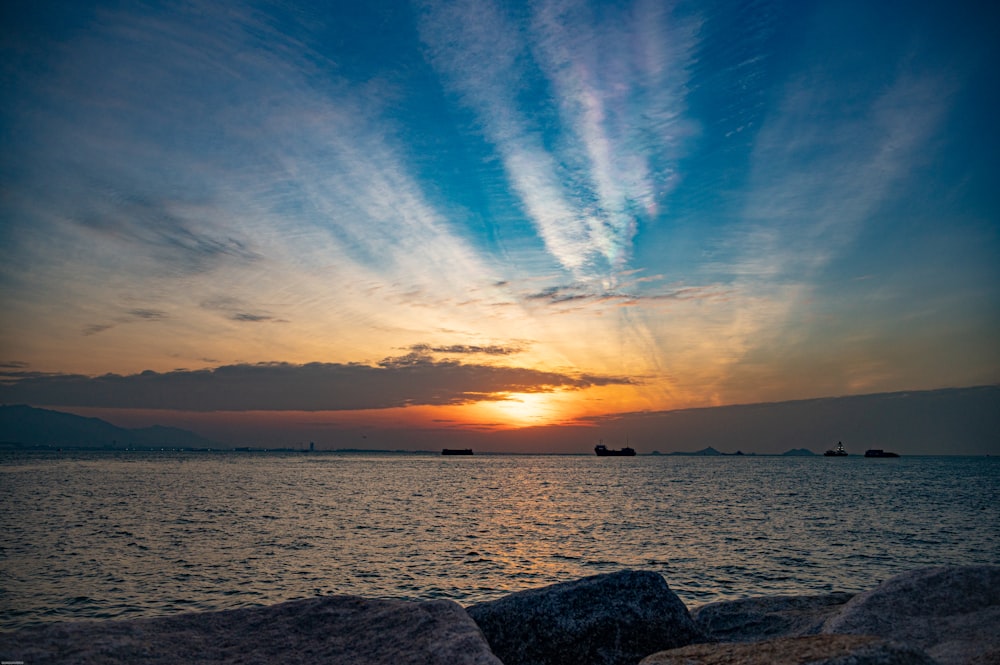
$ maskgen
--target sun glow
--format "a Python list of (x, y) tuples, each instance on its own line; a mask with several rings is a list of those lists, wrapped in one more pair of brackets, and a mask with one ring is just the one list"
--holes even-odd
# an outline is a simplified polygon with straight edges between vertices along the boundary
[(545, 425), (566, 420), (565, 406), (551, 393), (508, 393), (503, 395), (503, 399), (478, 403), (473, 407), (478, 418), (491, 421), (497, 421), (505, 426), (515, 428)]

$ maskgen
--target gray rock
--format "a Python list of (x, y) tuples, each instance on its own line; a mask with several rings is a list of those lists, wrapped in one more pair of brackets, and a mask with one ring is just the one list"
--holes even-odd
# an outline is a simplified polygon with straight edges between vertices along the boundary
[(822, 633), (872, 634), (919, 646), (941, 663), (948, 665), (980, 663), (1000, 663), (1000, 566), (967, 566), (922, 569), (894, 577), (872, 590), (858, 595), (846, 604), (840, 613), (826, 621)]
[(159, 664), (191, 662), (247, 665), (285, 663), (456, 665), (502, 665), (490, 650), (479, 629), (460, 605), (450, 601), (414, 602), (368, 599), (351, 596), (329, 596), (286, 602), (275, 606), (122, 621), (56, 623), (0, 634), (0, 660), (26, 663), (72, 663), (82, 665), (141, 663)]
[(640, 665), (864, 665), (934, 665), (934, 661), (925, 653), (913, 646), (898, 644), (874, 636), (836, 635), (815, 635), (801, 637), (783, 638), (753, 643), (700, 644), (654, 654), (642, 660)]
[(775, 596), (716, 602), (696, 608), (691, 613), (696, 624), (712, 642), (752, 642), (781, 637), (788, 637), (818, 634), (826, 620), (842, 609), (853, 595), (848, 593), (834, 593), (820, 596)]
[(468, 612), (481, 628), (494, 653), (507, 665), (633, 665), (647, 654), (692, 643), (701, 637), (682, 601), (673, 593), (661, 575), (648, 571), (622, 571), (511, 594), (503, 598), (469, 607)]

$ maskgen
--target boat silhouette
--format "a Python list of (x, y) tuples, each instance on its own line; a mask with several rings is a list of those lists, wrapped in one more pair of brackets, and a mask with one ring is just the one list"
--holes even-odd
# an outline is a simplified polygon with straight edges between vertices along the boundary
[(824, 452), (824, 456), (832, 457), (847, 456), (849, 455), (844, 448), (842, 442), (838, 442), (838, 446), (835, 450), (831, 449)]
[(896, 453), (882, 450), (883, 449), (870, 449), (866, 451), (864, 456), (867, 458), (896, 458), (900, 456)]
[(602, 443), (599, 443), (595, 448), (595, 454), (598, 456), (635, 456), (635, 450), (627, 445), (621, 449), (610, 449)]

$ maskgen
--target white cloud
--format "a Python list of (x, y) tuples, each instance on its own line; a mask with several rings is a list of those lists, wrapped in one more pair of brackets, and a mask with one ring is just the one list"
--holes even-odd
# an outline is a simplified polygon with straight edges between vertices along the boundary
[[(600, 21), (581, 3), (542, 3), (531, 22), (520, 22), (492, 2), (426, 3), (420, 30), (430, 59), (448, 86), (480, 117), (482, 132), (501, 156), (507, 177), (550, 253), (578, 279), (607, 279), (626, 267), (639, 220), (655, 214), (660, 196), (669, 189), (670, 169), (659, 162), (676, 152), (676, 135), (669, 130), (669, 122), (684, 110), (681, 91), (691, 41), (687, 25), (674, 29), (655, 5), (645, 4), (635, 11), (623, 10), (610, 21)], [(522, 102), (529, 97), (533, 109), (545, 108), (549, 91), (558, 114), (559, 128), (541, 126), (542, 120)], [(670, 53), (658, 51), (660, 41), (678, 44)]]
[[(879, 225), (884, 206), (899, 199), (915, 164), (926, 158), (929, 143), (946, 107), (949, 87), (940, 77), (903, 72), (877, 93), (865, 94), (863, 81), (851, 100), (838, 95), (839, 86), (820, 69), (809, 69), (794, 80), (756, 138), (750, 182), (740, 224), (729, 228), (719, 242), (720, 258), (704, 268), (730, 284), (737, 296), (721, 339), (729, 340), (725, 363), (718, 368), (719, 383), (728, 387), (722, 401), (731, 401), (741, 391), (759, 391), (768, 381), (786, 387), (796, 380), (780, 355), (806, 344), (820, 322), (809, 312), (815, 305), (817, 281), (832, 264), (855, 250), (854, 244), (868, 228)], [(844, 359), (843, 374), (850, 374), (849, 361), (861, 368), (869, 359)], [(858, 389), (847, 384), (842, 390)], [(739, 385), (749, 379), (754, 385)]]
[(767, 274), (811, 276), (837, 258), (874, 218), (880, 207), (892, 197), (918, 161), (944, 111), (949, 86), (938, 77), (902, 73), (880, 94), (849, 102), (834, 95), (835, 86), (820, 73), (811, 72), (791, 85), (777, 113), (765, 123), (756, 144), (751, 189), (743, 217), (757, 238), (756, 252), (747, 252), (751, 262), (765, 263)]
[[(302, 41), (275, 28), (265, 17), (241, 6), (205, 3), (177, 7), (157, 15), (103, 9), (89, 29), (62, 46), (53, 77), (40, 80), (32, 94), (49, 112), (37, 114), (37, 101), (22, 109), (22, 125), (31, 128), (42, 147), (31, 154), (26, 169), (36, 177), (16, 186), (18, 194), (44, 183), (48, 190), (11, 197), (25, 222), (17, 233), (31, 253), (26, 269), (48, 266), (31, 286), (48, 291), (23, 296), (50, 301), (66, 293), (65, 315), (73, 328), (94, 330), (119, 317), (125, 295), (146, 294), (147, 300), (174, 313), (168, 325), (187, 323), (225, 338), (232, 316), (199, 306), (205, 301), (228, 296), (246, 304), (247, 310), (334, 331), (343, 322), (366, 320), (389, 327), (407, 325), (407, 308), (378, 307), (378, 300), (422, 299), (431, 304), (466, 296), (468, 287), (496, 281), (496, 275), (455, 224), (430, 203), (383, 108), (379, 81), (351, 82), (338, 76), (334, 67), (317, 74), (324, 58)], [(52, 249), (66, 247), (58, 261)]]

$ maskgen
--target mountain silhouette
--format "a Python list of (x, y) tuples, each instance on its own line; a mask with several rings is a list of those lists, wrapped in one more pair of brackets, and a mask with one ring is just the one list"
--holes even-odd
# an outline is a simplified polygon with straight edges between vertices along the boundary
[(0, 405), (0, 442), (25, 446), (92, 447), (125, 447), (129, 446), (150, 447), (211, 447), (217, 444), (191, 431), (158, 425), (149, 427), (132, 429), (119, 427), (100, 419), (22, 405)]
[(668, 453), (671, 455), (676, 456), (721, 456), (725, 454), (710, 446), (700, 450), (691, 452), (680, 451)]

